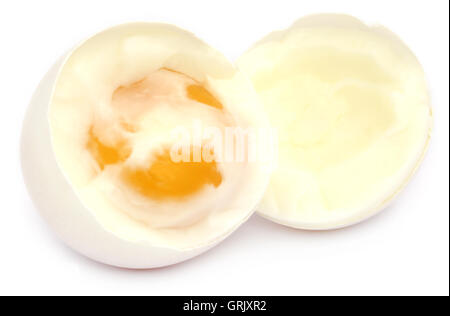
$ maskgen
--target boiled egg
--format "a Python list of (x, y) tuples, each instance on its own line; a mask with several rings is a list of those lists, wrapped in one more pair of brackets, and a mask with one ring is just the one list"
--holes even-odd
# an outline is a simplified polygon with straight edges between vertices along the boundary
[(221, 159), (215, 147), (210, 145), (211, 137), (193, 137), (199, 126), (213, 128), (220, 133), (226, 129), (264, 129), (268, 122), (250, 82), (221, 54), (190, 33), (171, 25), (151, 23), (133, 23), (113, 27), (91, 37), (64, 56), (50, 71), (36, 90), (24, 122), (21, 149), (25, 181), (32, 198), (42, 215), (56, 233), (73, 249), (94, 260), (114, 266), (138, 269), (160, 267), (180, 262), (200, 254), (224, 239), (249, 218), (264, 193), (270, 177), (270, 169), (266, 163), (246, 160), (237, 161)]

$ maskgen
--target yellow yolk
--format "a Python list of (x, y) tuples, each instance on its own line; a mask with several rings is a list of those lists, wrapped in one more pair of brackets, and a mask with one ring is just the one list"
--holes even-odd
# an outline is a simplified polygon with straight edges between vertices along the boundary
[(156, 155), (155, 159), (148, 169), (123, 169), (123, 180), (141, 194), (152, 199), (181, 198), (195, 193), (201, 190), (205, 185), (213, 185), (218, 188), (222, 181), (222, 176), (218, 170), (215, 162), (173, 162), (170, 156), (170, 152), (167, 150), (162, 154)]
[(131, 152), (126, 143), (122, 141), (118, 143), (114, 146), (108, 146), (101, 142), (98, 137), (94, 133), (92, 126), (89, 131), (89, 136), (87, 144), (87, 148), (93, 157), (97, 162), (102, 171), (105, 167), (107, 165), (115, 164), (123, 162), (130, 156)]
[[(139, 169), (121, 165), (130, 157), (132, 149), (127, 146), (127, 142), (121, 141), (112, 146), (103, 143), (94, 132), (94, 125), (89, 129), (89, 137), (86, 146), (102, 171), (108, 165), (120, 165), (123, 182), (134, 190), (145, 197), (158, 200), (170, 198), (182, 198), (194, 194), (208, 185), (219, 186), (223, 178), (217, 168), (216, 162), (172, 162), (169, 150), (155, 156), (147, 168)], [(126, 86), (120, 86), (114, 93), (112, 99), (116, 109), (137, 115), (144, 112), (147, 108), (153, 104), (151, 100), (152, 96), (164, 96), (170, 91), (156, 91), (152, 81), (145, 78)], [(158, 71), (169, 71), (186, 79), (186, 97), (190, 99), (220, 110), (224, 107), (210, 92), (196, 81), (184, 74), (164, 68)], [(120, 125), (124, 133), (136, 133), (136, 128), (129, 122), (122, 121)]]
[[(196, 84), (187, 85), (186, 89), (187, 97), (192, 100), (211, 106), (218, 109), (223, 109), (223, 105), (205, 88), (203, 86), (196, 82)], [(188, 78), (194, 81), (196, 80), (182, 73), (169, 68), (164, 68), (160, 69), (163, 70), (175, 73)]]
[(186, 90), (187, 90), (187, 96), (191, 99), (204, 104), (209, 105), (218, 109), (223, 109), (223, 107), (221, 103), (207, 90), (202, 86), (200, 85), (194, 84), (196, 85), (189, 85)]

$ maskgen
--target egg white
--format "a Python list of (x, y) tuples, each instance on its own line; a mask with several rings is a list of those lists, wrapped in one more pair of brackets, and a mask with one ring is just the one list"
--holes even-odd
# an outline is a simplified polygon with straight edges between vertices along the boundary
[(334, 14), (320, 14), (302, 18), (288, 29), (272, 33), (257, 43), (238, 60), (239, 68), (250, 77), (273, 124), (279, 130), (279, 164), (273, 175), (267, 192), (258, 210), (261, 215), (281, 224), (301, 229), (332, 229), (354, 224), (370, 217), (385, 207), (409, 180), (421, 161), (426, 150), (431, 133), (432, 117), (425, 77), (421, 66), (413, 54), (399, 38), (384, 27), (367, 25), (351, 16)]

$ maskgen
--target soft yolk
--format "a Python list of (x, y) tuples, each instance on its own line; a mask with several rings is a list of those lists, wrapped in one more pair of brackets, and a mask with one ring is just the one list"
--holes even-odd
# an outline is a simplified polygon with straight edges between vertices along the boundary
[(202, 86), (200, 85), (194, 84), (196, 85), (189, 85), (187, 88), (187, 97), (198, 102), (209, 105), (218, 109), (223, 109), (223, 107), (221, 103), (207, 90)]
[(120, 163), (125, 161), (130, 155), (131, 151), (123, 141), (118, 143), (114, 146), (108, 146), (101, 142), (99, 138), (95, 135), (92, 126), (89, 132), (89, 136), (88, 141), (86, 146), (91, 154), (97, 162), (102, 171), (106, 165), (110, 165)]
[[(132, 113), (142, 113), (150, 106), (152, 97), (169, 95), (171, 87), (166, 85), (160, 87), (149, 77), (135, 82), (126, 86), (121, 86), (115, 90), (112, 100), (116, 108), (126, 109), (127, 112)], [(183, 77), (186, 82), (188, 83), (185, 88), (187, 98), (192, 100), (212, 107), (221, 110), (223, 109), (223, 105), (201, 84), (192, 78), (184, 74), (168, 68), (162, 68), (157, 72), (169, 72), (173, 75)]]
[(222, 181), (222, 176), (218, 170), (215, 162), (173, 162), (170, 156), (170, 152), (167, 150), (162, 154), (157, 155), (148, 169), (124, 169), (123, 174), (124, 181), (141, 194), (147, 197), (158, 200), (170, 198), (182, 198), (199, 191), (207, 185), (213, 185), (218, 188)]
[[(218, 187), (222, 182), (222, 176), (217, 167), (216, 162), (172, 162), (169, 150), (155, 156), (148, 168), (135, 168), (121, 165), (130, 157), (131, 149), (124, 140), (111, 145), (104, 143), (94, 132), (94, 127), (90, 127), (87, 148), (102, 170), (108, 165), (118, 165), (121, 170), (122, 179), (127, 185), (140, 194), (146, 197), (158, 200), (170, 198), (181, 198), (194, 194), (208, 185)], [(112, 100), (117, 110), (128, 114), (132, 113), (131, 117), (135, 117), (146, 111), (152, 104), (152, 97), (169, 95), (172, 89), (170, 85), (164, 85), (160, 86), (150, 76), (127, 86), (121, 86), (114, 93)], [(210, 92), (199, 83), (185, 74), (164, 68), (158, 71), (170, 71), (172, 76), (183, 76), (185, 83), (186, 98), (212, 107), (220, 110), (224, 107)], [(125, 121), (120, 125), (125, 133), (137, 133), (136, 127)]]
[[(201, 85), (197, 83), (198, 84), (192, 84), (186, 87), (187, 97), (190, 99), (213, 107), (219, 109), (223, 109), (223, 105), (205, 88)], [(194, 79), (182, 73), (172, 69), (168, 68), (161, 68), (163, 70), (171, 72), (187, 77), (192, 80), (195, 81)]]

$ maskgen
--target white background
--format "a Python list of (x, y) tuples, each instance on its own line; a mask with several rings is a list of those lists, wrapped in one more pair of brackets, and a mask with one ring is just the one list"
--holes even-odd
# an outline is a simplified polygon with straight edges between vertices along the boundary
[[(399, 1), (353, 1), (262, 1), (211, 1), (129, 0), (81, 1), (10, 1), (0, 1), (0, 203), (0, 295), (25, 294), (45, 294), (250, 295), (414, 295), (431, 294), (449, 295), (449, 29), (448, 0)], [(211, 251), (188, 262), (167, 268), (139, 272), (112, 268), (85, 259), (63, 245), (51, 232), (35, 210), (23, 185), (18, 153), (21, 124), (28, 103), (35, 87), (54, 61), (80, 40), (111, 25), (131, 21), (159, 21), (173, 23), (192, 31), (234, 60), (254, 42), (270, 31), (287, 27), (303, 15), (321, 12), (335, 12), (352, 14), (366, 21), (384, 24), (402, 37), (422, 62), (428, 78), (435, 114), (435, 127), (429, 151), (421, 168), (401, 196), (383, 213), (364, 223), (350, 228), (327, 232), (305, 232), (281, 227), (255, 216), (227, 240)]]

